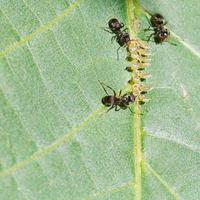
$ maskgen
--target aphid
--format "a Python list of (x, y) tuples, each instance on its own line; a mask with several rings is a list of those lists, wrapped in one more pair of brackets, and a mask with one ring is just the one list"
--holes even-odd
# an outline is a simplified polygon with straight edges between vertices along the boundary
[[(119, 95), (116, 94), (115, 90), (103, 83), (99, 81), (103, 89), (107, 95), (108, 96), (104, 96), (101, 101), (102, 101), (102, 104), (110, 108), (107, 111), (107, 112), (114, 108), (115, 108), (115, 111), (119, 111), (121, 109), (125, 110), (125, 109), (129, 108), (129, 109), (132, 113), (131, 109), (128, 106), (133, 103), (134, 103), (136, 97), (132, 94), (130, 93), (126, 93), (123, 95), (121, 95), (122, 91), (120, 89)], [(105, 87), (109, 88), (113, 93), (113, 95), (109, 95)]]
[(148, 29), (145, 29), (145, 31), (153, 31), (152, 35), (151, 33), (147, 40), (149, 42), (152, 36), (154, 37), (154, 40), (156, 44), (159, 44), (168, 40), (170, 36), (170, 33), (168, 29), (164, 27), (167, 23), (164, 18), (161, 14), (155, 13), (157, 14), (152, 15), (150, 21), (148, 19), (148, 21), (150, 25)]
[(140, 70), (141, 71), (145, 69), (149, 64), (149, 58), (148, 47), (146, 47), (144, 43), (143, 43), (137, 39), (133, 39), (129, 41), (127, 47), (127, 52), (128, 54), (126, 59), (132, 64), (125, 68), (128, 72), (132, 72), (136, 70)]

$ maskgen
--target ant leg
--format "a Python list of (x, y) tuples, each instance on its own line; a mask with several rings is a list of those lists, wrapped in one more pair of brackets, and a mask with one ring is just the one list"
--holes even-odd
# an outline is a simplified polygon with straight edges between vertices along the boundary
[(126, 28), (122, 31), (127, 31), (129, 29), (127, 28)]
[(113, 40), (116, 39), (116, 35), (111, 38), (111, 43), (113, 43)]
[(149, 31), (151, 30), (151, 26), (150, 26), (146, 29), (144, 29), (145, 33), (147, 31)]
[(151, 22), (147, 16), (146, 17), (146, 18), (151, 28), (152, 23), (151, 25)]
[(112, 105), (106, 112), (108, 112), (114, 108), (116, 106)]
[(153, 33), (148, 37), (147, 42), (149, 42), (152, 36), (156, 34), (154, 33)]
[(119, 95), (120, 96), (121, 96), (122, 90), (120, 90)]
[(168, 23), (166, 22), (162, 25), (164, 26)]
[(115, 109), (115, 111), (119, 111), (121, 109), (116, 106)]
[(147, 31), (154, 31), (154, 29), (150, 26), (146, 29), (144, 29), (145, 33)]
[(131, 109), (130, 107), (127, 108), (131, 111), (130, 112), (134, 114), (134, 113)]
[(104, 86), (105, 86), (113, 91), (115, 97), (116, 95), (116, 93), (114, 89), (102, 82), (101, 82), (98, 80), (101, 85), (106, 93), (108, 95), (109, 95)]
[(117, 60), (119, 60), (119, 49), (122, 47), (120, 46), (117, 50)]
[(152, 27), (152, 24), (148, 17), (146, 15), (146, 18), (148, 22), (149, 26), (148, 29), (144, 29), (144, 31), (154, 31), (154, 27)]
[(128, 96), (127, 95), (127, 93), (125, 93), (122, 97)]
[(111, 32), (109, 28), (105, 27), (107, 28), (103, 28), (104, 30), (105, 31), (111, 34), (113, 34), (113, 32)]

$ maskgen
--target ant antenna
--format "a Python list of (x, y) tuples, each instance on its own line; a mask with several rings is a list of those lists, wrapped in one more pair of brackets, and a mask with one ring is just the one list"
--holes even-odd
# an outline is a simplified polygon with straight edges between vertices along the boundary
[(106, 94), (109, 95), (104, 86), (103, 83), (98, 80), (98, 81), (101, 85)]
[(102, 27), (100, 28), (107, 32), (111, 34), (113, 34), (113, 31), (112, 33), (108, 27)]
[(150, 26), (149, 29), (151, 27), (151, 23), (149, 18), (146, 16), (145, 16)]
[(110, 107), (106, 112), (108, 112), (114, 108), (115, 106), (114, 105)]
[(113, 91), (115, 97), (116, 95), (116, 93), (114, 89), (109, 86), (98, 80), (104, 90), (107, 95), (109, 95), (105, 87), (103, 86), (105, 86), (111, 90)]

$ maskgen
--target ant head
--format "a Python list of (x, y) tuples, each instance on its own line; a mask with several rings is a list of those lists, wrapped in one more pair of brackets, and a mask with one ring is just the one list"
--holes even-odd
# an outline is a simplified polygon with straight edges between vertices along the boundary
[(133, 94), (129, 94), (128, 98), (130, 103), (131, 103), (135, 102), (135, 98), (136, 98)]
[(135, 98), (136, 98), (132, 93), (128, 93), (124, 95), (123, 96), (123, 102), (127, 107), (130, 103), (131, 104), (135, 102)]
[(161, 14), (155, 13), (157, 14), (152, 15), (151, 20), (152, 25), (155, 26), (159, 26), (164, 25), (165, 21), (163, 16)]
[(157, 19), (163, 20), (164, 18), (161, 14), (157, 13), (156, 13), (152, 16)]
[(113, 18), (109, 20), (108, 25), (110, 29), (115, 31), (116, 30), (120, 30), (121, 27), (122, 29), (122, 24), (117, 20), (119, 19)]

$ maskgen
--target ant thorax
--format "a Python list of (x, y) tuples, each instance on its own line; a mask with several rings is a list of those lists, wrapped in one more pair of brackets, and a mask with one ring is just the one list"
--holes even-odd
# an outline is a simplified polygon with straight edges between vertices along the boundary
[(124, 32), (119, 33), (116, 37), (116, 40), (119, 45), (122, 46), (127, 46), (128, 42), (130, 41), (130, 37), (128, 33)]

